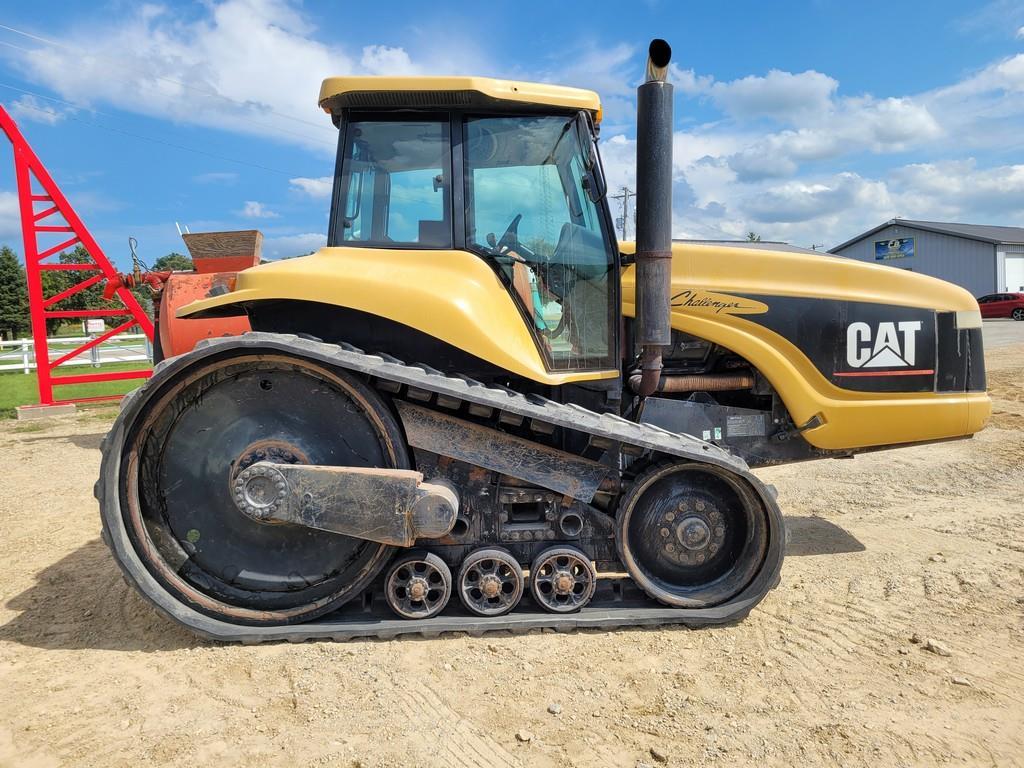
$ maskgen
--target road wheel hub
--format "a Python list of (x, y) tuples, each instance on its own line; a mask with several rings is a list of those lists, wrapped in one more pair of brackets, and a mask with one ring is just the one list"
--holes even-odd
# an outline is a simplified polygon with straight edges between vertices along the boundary
[(481, 592), (488, 598), (494, 598), (501, 592), (501, 581), (496, 576), (490, 575), (486, 575), (481, 579), (480, 586)]

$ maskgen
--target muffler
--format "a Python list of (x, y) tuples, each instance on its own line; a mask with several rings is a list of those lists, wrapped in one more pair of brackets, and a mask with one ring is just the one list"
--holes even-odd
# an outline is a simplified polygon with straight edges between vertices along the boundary
[(640, 360), (641, 378), (638, 394), (645, 397), (656, 391), (661, 377), (663, 347), (671, 344), (671, 285), (673, 86), (667, 80), (672, 51), (666, 40), (656, 39), (650, 43), (645, 82), (637, 90), (637, 103), (636, 304), (636, 342), (641, 348)]

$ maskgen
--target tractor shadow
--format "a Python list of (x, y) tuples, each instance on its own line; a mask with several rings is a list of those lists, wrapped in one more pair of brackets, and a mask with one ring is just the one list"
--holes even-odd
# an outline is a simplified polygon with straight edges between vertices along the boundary
[[(159, 614), (126, 584), (107, 547), (97, 537), (37, 573), (35, 584), (7, 601), (4, 607), (18, 614), (0, 628), (0, 640), (43, 649), (136, 651), (159, 652), (217, 644), (202, 639)], [(865, 546), (841, 527), (819, 517), (797, 516), (785, 518), (791, 537), (787, 549), (787, 556), (829, 555), (865, 551)], [(425, 640), (410, 636), (407, 640)]]
[(795, 556), (830, 555), (865, 551), (866, 547), (845, 529), (823, 518), (812, 516), (786, 516), (785, 521), (790, 540), (786, 547), (786, 556)]
[(6, 602), (5, 607), (19, 614), (0, 627), (0, 640), (38, 648), (71, 650), (88, 649), (127, 651), (167, 651), (210, 644), (159, 614), (126, 584), (107, 547), (97, 538), (38, 572), (35, 584)]
[(108, 432), (104, 431), (103, 432), (83, 434), (58, 434), (26, 438), (22, 438), (20, 442), (27, 443), (47, 442), (60, 441), (74, 445), (75, 447), (87, 450), (100, 450), (102, 441)]

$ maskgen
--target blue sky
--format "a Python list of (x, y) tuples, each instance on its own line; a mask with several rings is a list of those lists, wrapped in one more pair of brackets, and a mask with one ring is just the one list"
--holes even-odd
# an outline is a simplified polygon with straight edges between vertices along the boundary
[[(156, 4), (75, 2), (24, 3), (7, 0), (0, 10), (0, 97), (108, 254), (125, 267), (128, 235), (138, 238), (144, 259), (183, 249), (174, 222), (200, 230), (260, 228), (271, 258), (307, 252), (325, 241), (334, 129), (315, 104), (321, 78), (334, 74), (479, 74), (595, 88), (606, 103), (601, 147), (612, 185), (633, 184), (635, 87), (642, 74), (646, 44), (652, 36), (665, 36), (674, 47), (676, 102), (675, 235), (727, 239), (755, 229), (766, 239), (833, 245), (892, 216), (1024, 226), (1024, 0), (971, 4), (960, 2), (642, 2), (348, 3), (218, 0)], [(0, 241), (21, 250), (10, 154), (0, 161)]]

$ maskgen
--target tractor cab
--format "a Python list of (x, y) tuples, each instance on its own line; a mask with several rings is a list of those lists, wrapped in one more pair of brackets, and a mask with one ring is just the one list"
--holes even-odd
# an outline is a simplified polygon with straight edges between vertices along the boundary
[(349, 78), (326, 79), (319, 101), (340, 129), (328, 244), (334, 247), (421, 251), (426, 260), (436, 251), (466, 250), (485, 262), (503, 282), (531, 333), (549, 371), (581, 371), (613, 368), (618, 357), (616, 333), (619, 306), (618, 251), (605, 200), (606, 187), (596, 147), (600, 106), (596, 93), (576, 89), (476, 78)]

